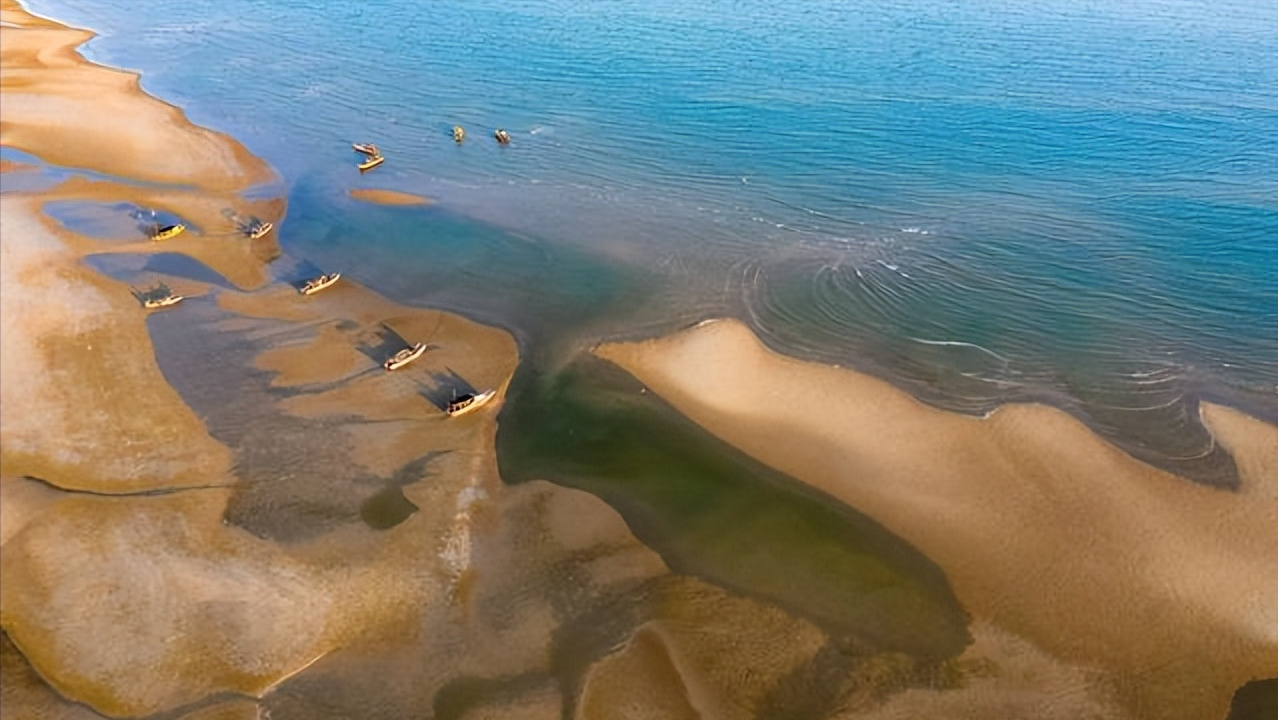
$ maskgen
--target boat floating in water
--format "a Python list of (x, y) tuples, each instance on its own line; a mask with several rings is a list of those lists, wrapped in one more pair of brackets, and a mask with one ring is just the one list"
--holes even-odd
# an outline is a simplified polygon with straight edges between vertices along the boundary
[(320, 291), (329, 287), (338, 281), (341, 276), (340, 272), (325, 274), (307, 281), (299, 287), (299, 292), (305, 295), (310, 295)]
[(493, 135), (499, 144), (508, 144), (510, 141), (510, 135), (505, 129), (497, 129)]
[(183, 224), (177, 224), (155, 229), (150, 238), (153, 241), (162, 241), (170, 239), (182, 233), (187, 227)]
[(269, 222), (255, 221), (249, 225), (246, 231), (247, 236), (251, 239), (260, 239), (269, 233), (274, 228), (273, 223)]
[(465, 414), (478, 408), (490, 401), (495, 395), (495, 390), (491, 389), (481, 393), (468, 393), (455, 398), (449, 402), (445, 410), (449, 416), (456, 416)]
[(401, 368), (422, 356), (425, 352), (427, 348), (425, 342), (419, 342), (411, 347), (402, 349), (383, 363), (385, 370), (392, 371)]
[(366, 155), (375, 157), (382, 155), (376, 145), (371, 143), (352, 143), (352, 147), (356, 151)]
[(460, 126), (454, 126), (452, 129), (452, 136), (455, 142), (459, 143), (463, 141), (465, 137), (465, 130)]
[(369, 170), (383, 163), (385, 158), (381, 154), (370, 157), (365, 161), (358, 164), (358, 168), (362, 172)]

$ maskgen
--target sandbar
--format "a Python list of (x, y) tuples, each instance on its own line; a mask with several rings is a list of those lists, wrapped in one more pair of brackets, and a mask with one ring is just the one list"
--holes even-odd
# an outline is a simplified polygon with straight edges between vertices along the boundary
[(354, 199), (377, 204), (396, 206), (418, 206), (431, 204), (432, 200), (426, 197), (410, 193), (393, 190), (369, 188), (356, 188), (349, 191), (350, 196)]
[(923, 404), (884, 381), (852, 371), (784, 357), (769, 349), (741, 322), (724, 320), (704, 323), (663, 339), (601, 346), (596, 354), (621, 366), (693, 420), (750, 455), (868, 514), (937, 562), (949, 578), (961, 603), (977, 616), (1030, 641), (1064, 662), (1107, 671), (1128, 706), (1166, 718), (1223, 717), (1235, 688), (1273, 671), (1278, 655), (1278, 493), (1277, 428), (1225, 409), (1203, 406), (1217, 439), (1236, 454), (1243, 484), (1236, 493), (1202, 486), (1135, 461), (1062, 411), (1039, 405), (1004, 406), (983, 419), (948, 413)]
[[(812, 442), (793, 474), (866, 511), (937, 557), (969, 604), (998, 627), (976, 626), (976, 644), (944, 669), (871, 648), (847, 649), (807, 619), (671, 571), (600, 498), (535, 479), (511, 488), (501, 483), (495, 451), (498, 413), (520, 357), (512, 335), (450, 313), (400, 305), (347, 278), (316, 296), (304, 296), (265, 270), (279, 246), (247, 239), (226, 211), (282, 223), (285, 198), (247, 199), (242, 191), (275, 178), (270, 167), (229, 136), (192, 125), (181, 111), (140, 91), (136, 75), (89, 64), (75, 50), (92, 35), (30, 14), (12, 0), (0, 0), (2, 142), (50, 164), (96, 171), (106, 178), (73, 177), (38, 192), (5, 192), (1, 224), (0, 462), (0, 614), (5, 712), (35, 716), (267, 717), (362, 717), (375, 708), (402, 715), (607, 718), (663, 713), (729, 718), (911, 711), (951, 707), (1029, 718), (1046, 701), (1063, 716), (1113, 716), (1114, 708), (1064, 656), (1096, 665), (1094, 653), (1055, 644), (1001, 569), (975, 535), (988, 529), (983, 506), (1002, 507), (1000, 498), (967, 497), (958, 479), (910, 483), (910, 469), (946, 472), (930, 449), (903, 463), (909, 436), (936, 430), (968, 472), (998, 466), (999, 442), (944, 429), (947, 422), (903, 408), (865, 448), (817, 435), (802, 417), (770, 434)], [(200, 295), (158, 317), (146, 314), (123, 281), (94, 273), (83, 259), (96, 253), (189, 254), (227, 281), (194, 288)], [(201, 228), (166, 243), (85, 237), (57, 224), (43, 210), (53, 200), (132, 204), (171, 212)], [(1167, 551), (1142, 543), (1150, 525), (1180, 514), (1158, 509), (1131, 533), (1134, 552), (1152, 556), (1149, 582), (1122, 583), (1142, 612), (1198, 601), (1205, 625), (1235, 641), (1240, 604), (1256, 600), (1248, 583), (1229, 585), (1240, 597), (1216, 605), (1225, 589), (1166, 586), (1185, 596), (1160, 604), (1148, 597), (1167, 559), (1204, 559), (1176, 543)], [(1256, 660), (1256, 642), (1238, 640), (1236, 658), (1191, 633), (1187, 647), (1202, 663), (1221, 661), (1217, 675), (1154, 668), (1153, 679), (1229, 683)], [(704, 398), (665, 375), (650, 381), (687, 413), (730, 439), (743, 407), (697, 409)], [(741, 337), (700, 351), (726, 375), (777, 370)], [(1223, 409), (1210, 415), (1213, 430), (1240, 457), (1265, 444), (1265, 428)], [(897, 478), (877, 460), (899, 464), (904, 477), (878, 493), (840, 490), (844, 469), (857, 458), (883, 477)], [(440, 408), (461, 383), (499, 390), (491, 408), (451, 419)], [(362, 523), (360, 509), (390, 489), (414, 510), (387, 527)], [(1245, 547), (1223, 532), (1211, 540), (1240, 551), (1214, 573), (1231, 572), (1270, 552), (1263, 532)], [(414, 366), (388, 374), (379, 362), (400, 343), (419, 340), (433, 346)], [(662, 367), (655, 354), (621, 349), (606, 355), (646, 377)], [(1118, 650), (1119, 670), (1161, 658), (1158, 652)], [(1240, 459), (1248, 484), (1273, 468), (1273, 459)], [(765, 425), (745, 423), (737, 440), (750, 452)], [(919, 526), (925, 521), (954, 536), (949, 553)], [(1034, 506), (1052, 533), (1064, 513)], [(1254, 532), (1257, 511), (1228, 516)], [(792, 389), (765, 400), (767, 420)], [(1106, 469), (1133, 471), (1098, 448)], [(695, 363), (671, 366), (692, 378), (706, 371)], [(1103, 517), (1085, 531), (1118, 531)], [(900, 452), (877, 456), (874, 446), (893, 442)], [(976, 492), (1008, 490), (977, 481)], [(1135, 644), (1161, 649), (1162, 636)], [(1151, 484), (1184, 482), (1154, 474)], [(1005, 676), (985, 678), (992, 662)], [(1042, 490), (1070, 496), (1058, 483)], [(981, 446), (964, 461), (963, 445)], [(1047, 621), (1072, 621), (1064, 610)]]

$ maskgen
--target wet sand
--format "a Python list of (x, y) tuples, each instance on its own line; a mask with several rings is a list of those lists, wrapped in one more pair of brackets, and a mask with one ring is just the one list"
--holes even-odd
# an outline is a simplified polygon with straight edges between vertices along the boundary
[(948, 576), (960, 601), (976, 616), (1029, 641), (1064, 663), (1107, 672), (1125, 703), (1141, 717), (1223, 717), (1235, 688), (1278, 667), (1278, 500), (1278, 429), (1225, 408), (1203, 404), (1203, 416), (1217, 440), (1234, 454), (1243, 480), (1237, 493), (1205, 487), (1139, 463), (1099, 438), (1074, 418), (1046, 406), (1006, 406), (982, 420), (928, 408), (887, 383), (855, 372), (786, 358), (768, 349), (741, 323), (727, 320), (707, 323), (660, 340), (601, 346), (596, 354), (617, 363), (701, 425), (752, 456), (868, 514), (937, 562)]
[[(381, 717), (618, 717), (622, 707), (632, 717), (853, 717), (946, 707), (985, 717), (1122, 716), (1102, 685), (1062, 657), (1080, 657), (1045, 641), (1013, 591), (1007, 610), (989, 604), (977, 563), (952, 569), (953, 553), (936, 552), (965, 601), (995, 624), (974, 626), (975, 643), (959, 658), (926, 661), (847, 643), (780, 607), (670, 572), (662, 557), (636, 539), (620, 515), (594, 495), (534, 480), (509, 488), (501, 482), (494, 446), (498, 413), (520, 357), (509, 333), (446, 312), (398, 305), (347, 279), (312, 297), (273, 277), (266, 264), (280, 252), (272, 236), (253, 242), (242, 233), (243, 218), (285, 222), (285, 198), (245, 199), (240, 193), (274, 177), (269, 168), (228, 136), (190, 125), (181, 112), (140, 92), (134, 75), (87, 64), (74, 50), (91, 35), (27, 14), (12, 0), (1, 0), (0, 141), (54, 165), (93, 170), (36, 191), (5, 191), (2, 209), (0, 431), (0, 625), (4, 629), (0, 683), (6, 714), (52, 717), (292, 718)], [(54, 200), (162, 208), (200, 228), (160, 244), (138, 237), (89, 237), (59, 225), (43, 209)], [(1206, 415), (1249, 479), (1271, 471), (1265, 427), (1221, 407)], [(108, 277), (91, 269), (86, 257), (186, 254), (226, 282), (199, 281), (154, 270)], [(921, 519), (956, 514), (955, 545), (978, 550), (985, 522), (910, 496)], [(190, 298), (174, 308), (148, 314), (129, 291), (129, 283), (163, 281)], [(440, 412), (454, 390), (497, 388), (492, 405), (459, 419)], [(927, 551), (933, 548), (889, 496), (880, 521)], [(427, 354), (405, 369), (387, 373), (379, 364), (398, 348), (420, 339), (431, 344)], [(1234, 677), (1256, 655), (1242, 641), (1215, 681)], [(747, 346), (720, 366), (768, 375), (772, 367), (742, 368), (751, 356)], [(360, 514), (398, 492), (391, 521)], [(717, 433), (723, 424), (703, 416), (673, 389), (671, 400)], [(1202, 609), (1228, 631), (1236, 606)], [(930, 418), (912, 418), (894, 431), (904, 435), (935, 426)], [(788, 431), (812, 439), (800, 418)], [(166, 161), (143, 163), (159, 146)]]
[(396, 206), (410, 206), (429, 205), (432, 201), (427, 197), (394, 190), (369, 188), (357, 188), (350, 191), (350, 196), (354, 199), (377, 204)]
[[(835, 668), (838, 688), (868, 686), (853, 670), (876, 660), (872, 651), (831, 662), (828, 638), (816, 627), (781, 610), (669, 572), (659, 555), (637, 542), (618, 514), (593, 495), (534, 481), (507, 489), (496, 474), (496, 418), (519, 357), (510, 334), (448, 313), (400, 306), (348, 281), (308, 297), (266, 271), (279, 247), (243, 237), (243, 217), (284, 221), (284, 198), (247, 201), (239, 193), (272, 173), (228, 136), (191, 126), (180, 112), (139, 92), (135, 76), (90, 65), (73, 50), (91, 35), (31, 16), (3, 1), (3, 142), (49, 163), (98, 172), (3, 196), (3, 375), (0, 379), (0, 506), (3, 510), (0, 599), (5, 713), (55, 717), (306, 718), (363, 716), (418, 717), (442, 706), (454, 717), (605, 717), (614, 702), (610, 679), (619, 665), (665, 685), (672, 667), (700, 711), (716, 717), (743, 717), (811, 695), (819, 667)], [(199, 227), (163, 244), (130, 237), (90, 237), (59, 225), (43, 209), (54, 201), (157, 207)], [(118, 263), (119, 277), (96, 273), (85, 258), (158, 254), (184, 254), (205, 265), (201, 281)], [(147, 313), (130, 292), (130, 285), (157, 280), (190, 297), (171, 309)], [(454, 391), (469, 388), (499, 390), (492, 404), (460, 419), (439, 411)], [(417, 363), (391, 374), (379, 364), (402, 345), (421, 339), (432, 347)], [(359, 514), (390, 490), (401, 495), (391, 523)], [(911, 661), (899, 669), (868, 684), (891, 688), (916, 682)], [(164, 163), (138, 163), (161, 145)]]

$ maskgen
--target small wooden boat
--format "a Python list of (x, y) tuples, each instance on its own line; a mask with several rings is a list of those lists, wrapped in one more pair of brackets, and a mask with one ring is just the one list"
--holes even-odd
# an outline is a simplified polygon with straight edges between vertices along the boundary
[(465, 137), (465, 130), (460, 126), (454, 126), (452, 129), (452, 136), (455, 142), (459, 143), (463, 141)]
[(165, 296), (156, 298), (146, 298), (143, 302), (144, 307), (151, 309), (166, 307), (174, 305), (184, 300), (184, 296), (180, 295), (170, 294)]
[(356, 151), (369, 156), (380, 156), (381, 154), (377, 146), (371, 143), (352, 143), (352, 147)]
[(449, 402), (446, 408), (446, 413), (450, 416), (456, 416), (464, 414), (476, 409), (490, 401), (495, 395), (495, 390), (489, 390), (476, 394), (472, 393), (468, 393), (455, 398)]
[(499, 144), (508, 144), (510, 141), (510, 135), (505, 129), (499, 129), (495, 131), (494, 136)]
[(274, 226), (272, 222), (257, 222), (250, 226), (247, 232), (248, 237), (255, 240), (261, 238), (270, 233)]
[(342, 275), (339, 271), (334, 273), (325, 274), (307, 281), (299, 288), (300, 292), (305, 295), (313, 294), (329, 287), (338, 281)]
[(385, 158), (381, 154), (371, 157), (367, 160), (358, 164), (358, 168), (362, 172), (369, 170), (383, 163)]
[(183, 224), (175, 224), (156, 229), (151, 236), (151, 240), (156, 241), (162, 241), (170, 239), (182, 233), (187, 227)]
[(386, 370), (391, 371), (401, 368), (422, 356), (426, 350), (426, 344), (423, 342), (419, 342), (411, 347), (402, 349), (390, 358), (385, 361), (383, 365)]

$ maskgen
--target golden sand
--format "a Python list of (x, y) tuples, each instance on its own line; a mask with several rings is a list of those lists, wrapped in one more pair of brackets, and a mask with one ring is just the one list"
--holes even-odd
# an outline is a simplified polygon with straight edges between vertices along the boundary
[(137, 75), (85, 62), (76, 49), (94, 35), (87, 31), (65, 27), (24, 12), (15, 0), (5, 0), (1, 6), (8, 25), (0, 28), (0, 60), (3, 64), (0, 86), (4, 96), (0, 143), (36, 155), (47, 162), (150, 182), (197, 186), (203, 189), (236, 190), (275, 179), (269, 167), (228, 136), (191, 125), (180, 110), (140, 91)]
[[(120, 717), (166, 713), (190, 719), (257, 717), (278, 703), (302, 703), (301, 716), (360, 715), (388, 700), (428, 712), (450, 687), (480, 678), (496, 690), (457, 700), (459, 717), (561, 717), (569, 688), (649, 621), (669, 620), (639, 634), (636, 648), (659, 634), (686, 685), (703, 700), (751, 713), (785, 673), (811, 659), (820, 631), (779, 611), (670, 574), (658, 556), (635, 540), (618, 514), (592, 495), (536, 482), (506, 489), (498, 479), (494, 443), (500, 398), (482, 411), (454, 420), (439, 411), (448, 391), (461, 384), (504, 392), (518, 360), (510, 335), (449, 314), (398, 306), (346, 280), (314, 297), (268, 282), (262, 263), (271, 250), (243, 238), (227, 213), (281, 219), (283, 201), (245, 201), (235, 191), (270, 174), (229, 137), (190, 126), (180, 113), (139, 93), (135, 77), (88, 65), (73, 52), (88, 33), (63, 29), (4, 1), (3, 141), (49, 161), (117, 176), (180, 184), (166, 187), (72, 178), (41, 194), (6, 193), (2, 200), (3, 344), (0, 517), (0, 622), (8, 638), (0, 682), (7, 714), (77, 718), (94, 711)], [(240, 374), (264, 369), (289, 396), (267, 396), (241, 418), (288, 416), (303, 424), (303, 433), (349, 447), (352, 464), (298, 478), (288, 465), (256, 473), (253, 487), (244, 486), (234, 448), (215, 440), (158, 370), (144, 312), (123, 283), (92, 273), (81, 261), (88, 254), (177, 252), (197, 258), (238, 287), (202, 288), (216, 297), (198, 316), (214, 318), (196, 329), (233, 335), (259, 349)], [(385, 531), (339, 518), (294, 543), (265, 540), (231, 521), (248, 492), (272, 512), (300, 511), (313, 499), (358, 506), (391, 474), (415, 512)], [(128, 238), (91, 239), (60, 227), (41, 212), (48, 200), (137, 204), (172, 212), (200, 229), (163, 244)], [(388, 374), (377, 365), (392, 336), (431, 342), (430, 353), (406, 369)], [(142, 166), (135, 161), (157, 142), (173, 162)], [(592, 684), (592, 702), (609, 703), (602, 681)], [(349, 688), (317, 705), (306, 705), (329, 688)], [(88, 128), (103, 108), (120, 120)], [(286, 447), (300, 439), (283, 433), (265, 441)], [(502, 678), (531, 678), (535, 681), (506, 690)], [(752, 672), (734, 675), (733, 657)], [(216, 390), (230, 398), (245, 388), (227, 387)]]
[(385, 205), (398, 206), (429, 205), (432, 201), (428, 198), (423, 196), (393, 190), (366, 188), (359, 188), (350, 190), (350, 196), (355, 199), (367, 202)]
[(200, 421), (164, 379), (150, 354), (145, 313), (126, 285), (99, 276), (80, 263), (80, 256), (69, 249), (52, 223), (36, 212), (37, 202), (7, 193), (0, 201), (4, 222), (0, 261), (0, 332), (5, 340), (0, 345), (0, 453), (6, 474), (38, 476), (59, 487), (113, 493), (218, 483), (227, 474), (230, 452), (207, 436)]
[(1157, 717), (1222, 717), (1237, 686), (1278, 666), (1278, 498), (1274, 456), (1278, 429), (1211, 405), (1204, 410), (1220, 442), (1237, 454), (1243, 482), (1238, 492), (1211, 489), (1144, 465), (1099, 438), (1069, 414), (1040, 405), (1005, 406), (982, 420), (929, 408), (887, 383), (855, 372), (787, 358), (767, 349), (742, 323), (718, 320), (656, 341), (604, 346), (596, 353), (622, 366), (699, 424), (756, 458), (870, 515), (941, 565), (965, 607), (1066, 662), (1111, 671), (1127, 702)]
[[(472, 718), (633, 717), (786, 717), (797, 707), (815, 718), (914, 708), (991, 708), (989, 716), (1038, 718), (1045, 702), (1062, 717), (1110, 717), (1113, 707), (1079, 671), (1007, 634), (1008, 625), (1050, 649), (1017, 592), (1007, 592), (1008, 608), (991, 607), (982, 585), (1007, 578), (959, 563), (963, 593), (1001, 626), (973, 628), (977, 642), (952, 670), (969, 689), (899, 691), (922, 682), (911, 660), (895, 654), (848, 653), (805, 619), (670, 572), (659, 556), (637, 541), (617, 512), (592, 495), (536, 481), (506, 488), (496, 474), (496, 414), (519, 357), (511, 335), (450, 314), (399, 306), (346, 279), (314, 297), (270, 280), (263, 264), (279, 247), (243, 237), (235, 217), (284, 218), (283, 199), (245, 200), (238, 191), (273, 177), (267, 166), (225, 135), (192, 126), (179, 111), (140, 92), (136, 76), (88, 64), (74, 50), (91, 35), (30, 15), (11, 0), (0, 0), (0, 141), (51, 163), (170, 186), (72, 178), (39, 194), (5, 193), (0, 238), (3, 329), (0, 422), (0, 624), (5, 630), (0, 685), (6, 717), (172, 716), (192, 720), (247, 720), (286, 705), (293, 717), (360, 717), (377, 707), (426, 715), (446, 704), (450, 716)], [(241, 409), (237, 420), (287, 419), (291, 433), (264, 433), (286, 461), (243, 478), (247, 442), (230, 446), (216, 439), (159, 372), (144, 313), (125, 285), (87, 270), (86, 254), (178, 252), (202, 261), (236, 287), (210, 287), (195, 330), (228, 335), (255, 350), (235, 377), (266, 371), (276, 391)], [(48, 200), (136, 204), (170, 212), (199, 228), (162, 245), (137, 238), (94, 239), (70, 232), (41, 213)], [(382, 531), (339, 513), (300, 539), (283, 543), (256, 535), (234, 520), (251, 495), (269, 512), (304, 512), (311, 501), (356, 508), (392, 482), (416, 511)], [(299, 473), (287, 460), (301, 441), (316, 436), (349, 450), (350, 464)], [(492, 406), (460, 419), (439, 412), (446, 392), (462, 383), (500, 391)], [(1263, 434), (1232, 411), (1208, 409), (1214, 432), (1240, 456)], [(912, 512), (929, 519), (955, 513), (928, 504), (929, 487), (921, 481), (908, 512), (888, 513), (902, 499), (896, 487), (876, 506), (910, 532)], [(427, 356), (390, 374), (377, 365), (394, 338), (432, 343)], [(958, 547), (980, 551), (984, 517), (951, 520)], [(1243, 644), (1214, 682), (1234, 678), (1253, 647)], [(1239, 459), (1250, 482), (1275, 466), (1268, 460)], [(886, 425), (902, 435), (933, 426), (931, 417)], [(1234, 605), (1202, 611), (1229, 629)], [(748, 345), (722, 365), (731, 371), (752, 358)], [(225, 401), (247, 389), (215, 388)], [(801, 422), (783, 431), (812, 439)], [(1123, 585), (1140, 600), (1148, 586)]]

